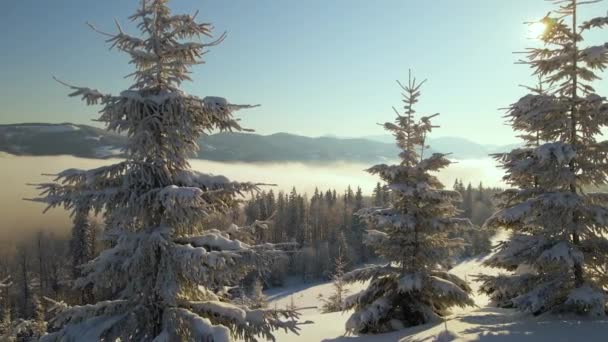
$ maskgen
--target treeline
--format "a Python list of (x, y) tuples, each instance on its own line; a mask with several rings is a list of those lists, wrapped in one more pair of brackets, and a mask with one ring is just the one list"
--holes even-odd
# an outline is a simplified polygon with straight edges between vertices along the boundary
[(244, 208), (245, 221), (248, 225), (258, 220), (272, 222), (265, 237), (266, 242), (278, 243), (285, 242), (296, 242), (300, 248), (291, 258), (286, 268), (273, 273), (272, 279), (273, 285), (280, 285), (286, 275), (299, 275), (305, 280), (310, 280), (328, 277), (334, 270), (333, 260), (341, 253), (349, 265), (356, 265), (366, 262), (370, 259), (370, 253), (363, 243), (363, 237), (366, 227), (354, 213), (373, 202), (373, 198), (364, 197), (360, 187), (355, 190), (349, 186), (344, 193), (338, 193), (335, 189), (323, 190), (316, 189), (312, 195), (298, 192), (295, 187), (288, 193), (271, 191), (258, 193)]
[(459, 205), (462, 217), (470, 218), (475, 225), (480, 226), (495, 212), (496, 208), (493, 202), (494, 196), (504, 190), (500, 188), (491, 187), (487, 188), (480, 182), (478, 186), (474, 188), (470, 181), (466, 187), (465, 186), (462, 180), (456, 179), (452, 189), (461, 193), (462, 200)]
[[(70, 247), (70, 241), (69, 237), (41, 231), (32, 237), (17, 244), (10, 249), (5, 249), (0, 256), (0, 281), (5, 286), (0, 286), (0, 342), (3, 336), (9, 336), (16, 337), (15, 341), (34, 341), (45, 332), (48, 316), (48, 303), (44, 298), (53, 298), (73, 304), (80, 304), (80, 291), (73, 289), (72, 256), (74, 251)], [(91, 230), (97, 234), (101, 233), (98, 225), (91, 225)]]
[[(378, 182), (370, 196), (364, 196), (360, 187), (354, 188), (350, 186), (341, 194), (334, 189), (322, 190), (316, 189), (310, 197), (305, 193), (299, 193), (295, 187), (289, 192), (262, 191), (253, 197), (245, 206), (242, 213), (247, 224), (251, 224), (256, 221), (270, 221), (268, 232), (260, 233), (259, 242), (281, 243), (286, 242), (295, 242), (301, 247), (284, 267), (273, 271), (270, 278), (271, 285), (280, 286), (288, 275), (300, 277), (305, 280), (326, 278), (335, 272), (335, 261), (340, 254), (347, 270), (368, 262), (375, 261), (376, 256), (364, 243), (364, 236), (367, 226), (356, 214), (362, 208), (388, 206), (391, 200), (391, 192), (387, 187)], [(490, 238), (496, 232), (481, 228), (482, 223), (496, 210), (492, 198), (501, 189), (484, 187), (481, 182), (476, 188), (470, 183), (465, 187), (462, 180), (455, 180), (454, 189), (462, 195), (462, 201), (459, 205), (460, 216), (471, 220), (477, 226), (472, 230), (454, 233), (454, 237), (463, 238), (466, 243), (461, 253), (456, 258), (468, 257), (488, 253), (491, 248)]]
[(476, 188), (469, 182), (466, 188), (462, 180), (456, 179), (452, 189), (460, 193), (462, 200), (458, 206), (461, 217), (470, 219), (474, 226), (474, 229), (462, 232), (454, 233), (454, 235), (464, 238), (465, 242), (464, 249), (461, 256), (466, 257), (481, 255), (490, 252), (492, 247), (490, 239), (497, 231), (483, 226), (484, 222), (497, 210), (493, 199), (495, 195), (501, 192), (501, 189), (492, 187), (487, 188), (480, 182)]

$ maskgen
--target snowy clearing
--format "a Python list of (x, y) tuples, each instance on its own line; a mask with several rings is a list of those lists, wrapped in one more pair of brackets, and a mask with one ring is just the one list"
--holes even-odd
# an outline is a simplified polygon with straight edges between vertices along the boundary
[[(387, 334), (356, 336), (345, 336), (345, 324), (351, 312), (322, 314), (319, 309), (323, 305), (318, 295), (329, 296), (333, 290), (331, 283), (292, 283), (285, 287), (271, 289), (266, 292), (271, 306), (282, 308), (293, 303), (300, 308), (305, 308), (301, 313), (301, 321), (310, 323), (301, 325), (300, 336), (280, 332), (276, 333), (277, 341), (328, 342), (387, 342), (391, 341), (410, 342), (455, 341), (574, 341), (608, 341), (608, 320), (595, 321), (573, 316), (545, 316), (535, 317), (509, 309), (494, 308), (488, 305), (488, 297), (482, 294), (475, 294), (474, 298), (478, 307), (455, 310), (446, 322), (450, 334), (445, 334), (445, 324), (441, 322), (409, 328)], [(478, 290), (478, 284), (472, 280), (472, 276), (479, 273), (488, 274), (496, 274), (498, 270), (480, 265), (488, 257), (465, 260), (454, 267), (451, 272), (469, 281), (474, 290)], [(502, 231), (493, 239), (494, 243), (509, 237)], [(348, 288), (353, 293), (364, 288), (364, 283)], [(453, 337), (438, 336), (442, 333)]]

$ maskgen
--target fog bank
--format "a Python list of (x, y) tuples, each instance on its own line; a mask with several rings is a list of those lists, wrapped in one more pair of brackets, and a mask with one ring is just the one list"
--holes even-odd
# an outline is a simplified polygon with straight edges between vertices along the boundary
[[(41, 213), (45, 208), (45, 204), (26, 201), (22, 199), (36, 197), (38, 193), (35, 187), (26, 184), (52, 181), (52, 177), (41, 175), (55, 173), (68, 168), (77, 168), (88, 169), (117, 162), (118, 160), (87, 159), (68, 156), (38, 157), (21, 157), (0, 153), (0, 175), (3, 185), (0, 195), (0, 242), (5, 242), (41, 230), (63, 233), (69, 231), (71, 223), (66, 212), (61, 209), (51, 209), (45, 214)], [(334, 188), (339, 192), (344, 191), (348, 185), (355, 187), (360, 185), (365, 195), (370, 194), (378, 179), (363, 171), (371, 165), (350, 163), (309, 164), (297, 163), (227, 163), (198, 160), (190, 161), (193, 168), (202, 172), (225, 175), (232, 180), (277, 184), (273, 191), (288, 191), (294, 186), (301, 192), (312, 193), (316, 186), (320, 189)], [(455, 163), (437, 175), (450, 189), (456, 178), (461, 179), (466, 183), (470, 181), (476, 184), (481, 181), (487, 186), (501, 186), (502, 172), (495, 167), (495, 163), (489, 159), (482, 160), (466, 160)]]

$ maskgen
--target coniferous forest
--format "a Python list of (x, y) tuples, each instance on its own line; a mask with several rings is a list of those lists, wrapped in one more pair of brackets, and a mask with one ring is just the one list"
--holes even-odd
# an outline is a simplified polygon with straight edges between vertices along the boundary
[[(360, 171), (374, 178), (374, 188), (361, 184), (322, 186), (311, 176), (314, 192), (299, 183), (277, 185), (271, 177), (264, 181), (237, 180), (193, 167), (193, 158), (215, 148), (198, 143), (201, 136), (252, 132), (244, 112), (257, 110), (261, 105), (234, 103), (222, 96), (200, 94), (192, 90), (213, 89), (214, 81), (197, 89), (187, 85), (207, 82), (193, 71), (213, 67), (207, 54), (227, 44), (227, 33), (217, 32), (204, 12), (180, 13), (177, 0), (142, 0), (133, 14), (118, 13), (114, 31), (88, 24), (90, 30), (129, 63), (128, 84), (114, 94), (77, 84), (96, 83), (85, 75), (76, 80), (55, 79), (58, 88), (95, 110), (97, 123), (126, 141), (120, 158), (108, 158), (103, 166), (82, 169), (79, 165), (51, 174), (39, 164), (45, 182), (30, 182), (37, 195), (22, 199), (44, 211), (65, 211), (69, 216), (68, 234), (43, 229), (0, 245), (0, 341), (337, 341), (380, 341), (575, 340), (585, 336), (590, 341), (608, 341), (608, 194), (608, 142), (602, 139), (608, 125), (608, 100), (603, 95), (602, 74), (608, 66), (608, 45), (599, 33), (608, 25), (600, 1), (548, 0), (546, 15), (524, 24), (534, 29), (534, 43), (516, 55), (518, 68), (526, 68), (536, 83), (518, 88), (525, 94), (517, 99), (495, 94), (507, 107), (497, 111), (519, 142), (489, 155), (503, 176), (490, 186), (481, 179), (452, 178), (448, 185), (442, 176), (460, 162), (449, 150), (439, 150), (430, 140), (452, 113), (436, 113), (443, 100), (434, 88), (432, 72), (428, 81), (407, 64), (395, 73), (401, 104), (388, 111), (393, 118), (369, 116), (369, 125), (379, 124), (395, 151), (394, 159), (371, 163)], [(123, 16), (129, 18), (128, 28), (120, 23)]]

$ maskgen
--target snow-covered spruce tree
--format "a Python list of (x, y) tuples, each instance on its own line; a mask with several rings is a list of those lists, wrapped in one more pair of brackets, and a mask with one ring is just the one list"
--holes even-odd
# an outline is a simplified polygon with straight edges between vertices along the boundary
[(457, 210), (454, 204), (461, 198), (457, 192), (445, 190), (440, 181), (432, 173), (451, 164), (444, 154), (434, 154), (426, 159), (423, 154), (426, 137), (433, 127), (430, 120), (438, 114), (416, 119), (414, 106), (419, 100), (421, 87), (425, 82), (418, 82), (410, 75), (408, 86), (400, 85), (404, 92), (404, 114), (397, 113), (396, 123), (385, 123), (384, 127), (396, 137), (398, 147), (402, 150), (400, 154), (401, 162), (396, 165), (377, 165), (369, 169), (370, 173), (379, 175), (391, 191), (393, 200), (389, 207), (363, 209), (359, 213), (373, 229), (367, 232), (366, 241), (388, 264), (369, 267), (349, 272), (344, 277), (345, 282), (370, 281), (368, 288), (346, 299), (345, 309), (354, 308), (354, 312), (346, 324), (347, 331), (358, 333), (376, 333), (424, 323), (439, 319), (447, 314), (450, 307), (474, 305), (470, 295), (471, 289), (462, 279), (446, 271), (445, 265), (454, 249), (461, 248), (462, 240), (449, 238), (448, 234), (454, 230), (470, 228), (471, 224), (468, 219), (456, 218)]
[(345, 288), (345, 284), (343, 279), (347, 265), (342, 250), (340, 249), (337, 256), (334, 261), (334, 269), (332, 277), (333, 293), (326, 298), (320, 298), (323, 302), (322, 309), (322, 313), (328, 313), (341, 311), (343, 306), (344, 300), (349, 291)]
[(501, 208), (485, 224), (489, 227), (503, 227), (512, 231), (511, 239), (501, 244), (496, 254), (487, 261), (488, 265), (505, 269), (511, 272), (498, 276), (480, 276), (483, 291), (491, 295), (500, 306), (511, 306), (536, 314), (552, 311), (566, 311), (603, 316), (606, 310), (608, 247), (608, 194), (585, 191), (606, 184), (608, 143), (596, 140), (608, 123), (608, 102), (594, 92), (591, 82), (598, 79), (596, 72), (605, 69), (608, 64), (608, 45), (582, 47), (583, 37), (589, 30), (608, 26), (608, 17), (599, 17), (577, 25), (579, 5), (575, 0), (555, 1), (558, 10), (542, 19), (547, 28), (542, 37), (544, 47), (529, 49), (527, 62), (538, 76), (542, 77), (550, 88), (543, 91), (534, 90), (510, 107), (507, 117), (514, 129), (522, 133), (526, 146), (495, 156), (506, 171), (504, 180), (515, 187), (500, 194)]
[(268, 306), (267, 298), (263, 292), (263, 284), (260, 278), (256, 278), (251, 287), (250, 292), (248, 296), (251, 302), (250, 307), (255, 308), (262, 308)]
[(45, 311), (41, 301), (37, 295), (34, 295), (32, 299), (33, 312), (33, 316), (31, 320), (30, 319), (31, 325), (32, 335), (39, 338), (45, 334), (47, 329), (47, 325)]
[(197, 150), (196, 140), (202, 133), (214, 130), (243, 130), (231, 114), (237, 109), (250, 107), (234, 105), (219, 97), (198, 98), (179, 90), (181, 82), (189, 79), (190, 67), (199, 63), (207, 48), (220, 42), (224, 37), (210, 43), (190, 42), (190, 38), (211, 36), (211, 24), (196, 23), (196, 15), (172, 15), (166, 0), (143, 0), (139, 9), (131, 18), (142, 32), (139, 37), (128, 35), (119, 26), (116, 34), (105, 33), (112, 46), (128, 54), (136, 68), (132, 75), (135, 81), (131, 87), (117, 95), (107, 95), (91, 88), (75, 87), (71, 96), (81, 96), (88, 105), (102, 104), (99, 120), (111, 130), (127, 134), (126, 160), (116, 164), (89, 170), (70, 169), (59, 173), (55, 182), (41, 185), (43, 200), (51, 207), (63, 206), (72, 212), (89, 207), (93, 213), (103, 213), (112, 247), (83, 267), (83, 277), (75, 284), (82, 288), (90, 285), (111, 294), (109, 300), (89, 305), (69, 307), (60, 303), (44, 341), (74, 340), (135, 341), (229, 341), (236, 338), (254, 342), (259, 337), (274, 339), (272, 332), (277, 328), (296, 332), (297, 313), (291, 310), (251, 309), (231, 303), (222, 290), (226, 286), (235, 285), (251, 264), (249, 259), (269, 250), (268, 244), (259, 248), (230, 238), (227, 234), (200, 224), (208, 215), (233, 206), (243, 192), (258, 189), (256, 184), (231, 182), (223, 176), (212, 176), (190, 170), (187, 158)]

